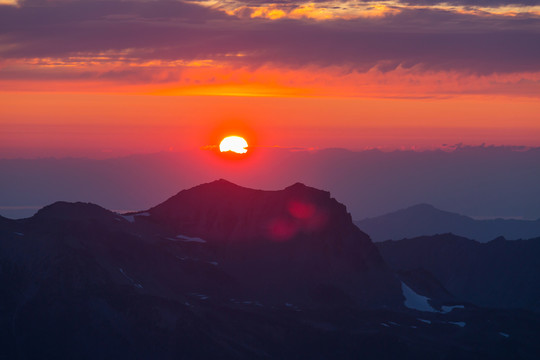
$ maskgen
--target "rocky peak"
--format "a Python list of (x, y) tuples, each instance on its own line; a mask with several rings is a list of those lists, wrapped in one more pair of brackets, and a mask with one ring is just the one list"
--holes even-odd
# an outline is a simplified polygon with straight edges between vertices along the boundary
[(76, 202), (74, 203), (70, 202), (58, 201), (39, 210), (32, 218), (35, 219), (47, 219), (70, 220), (100, 220), (108, 219), (114, 216), (114, 213), (95, 204), (91, 203)]
[(328, 234), (332, 231), (336, 237), (345, 231), (355, 231), (350, 215), (344, 206), (331, 197), (329, 192), (323, 191), (297, 183), (282, 190), (274, 191), (255, 190), (239, 186), (222, 179), (198, 186), (180, 192), (163, 203), (149, 210), (153, 218), (159, 222), (163, 222), (190, 235), (202, 236), (221, 241), (232, 242), (262, 240), (283, 241), (307, 234)]
[[(282, 190), (270, 191), (248, 189), (223, 180), (219, 180), (180, 192), (163, 203), (147, 211), (150, 215), (148, 219), (171, 233), (205, 240), (205, 245), (196, 245), (217, 255), (224, 267), (231, 265), (235, 278), (260, 296), (278, 297), (282, 294), (297, 297), (298, 301), (319, 301), (316, 292), (330, 283), (329, 298), (345, 300), (368, 306), (397, 305), (401, 299), (401, 288), (367, 235), (355, 226), (345, 206), (331, 197), (330, 193), (297, 183)], [(365, 295), (366, 289), (370, 289), (370, 296)]]

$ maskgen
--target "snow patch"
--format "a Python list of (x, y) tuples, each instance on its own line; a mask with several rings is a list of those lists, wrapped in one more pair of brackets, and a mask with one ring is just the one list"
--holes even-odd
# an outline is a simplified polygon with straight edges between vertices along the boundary
[(146, 212), (142, 213), (141, 213), (130, 215), (119, 215), (123, 218), (128, 221), (132, 223), (135, 223), (135, 216), (150, 216), (150, 213)]
[(506, 338), (508, 338), (511, 336), (508, 334), (503, 332), (499, 332), (499, 336), (500, 335)]
[(197, 293), (191, 293), (190, 295), (194, 296), (200, 299), (201, 300), (206, 300), (210, 297), (208, 295)]
[(212, 265), (217, 266), (219, 265), (219, 263), (214, 261), (209, 261), (208, 263)]
[(263, 304), (258, 301), (244, 300), (239, 300), (232, 298), (228, 300), (229, 301), (239, 305), (254, 305), (259, 307), (263, 307)]
[(193, 242), (202, 243), (206, 243), (206, 240), (196, 237), (191, 237), (183, 235), (177, 235), (176, 238), (182, 241), (187, 242)]
[(139, 283), (135, 282), (132, 278), (128, 276), (122, 268), (119, 268), (119, 270), (126, 279), (128, 279), (131, 284), (135, 287), (140, 288), (138, 289), (143, 289), (143, 286)]
[(430, 299), (424, 296), (420, 295), (415, 292), (410, 288), (403, 282), (401, 282), (403, 295), (405, 296), (405, 300), (404, 305), (409, 308), (412, 309), (427, 312), (438, 312), (428, 302)]
[(385, 323), (381, 323), (381, 325), (387, 327), (391, 327), (389, 325)]
[(464, 322), (447, 322), (450, 324), (456, 325), (461, 327), (465, 327), (466, 325), (466, 323)]
[(20, 236), (24, 236), (24, 234), (19, 232), (14, 232), (14, 234)]
[(302, 311), (299, 307), (294, 305), (290, 303), (285, 303), (285, 306), (288, 308), (293, 309), (293, 310), (298, 312)]
[(417, 320), (418, 320), (425, 323), (430, 324), (431, 324), (431, 321), (429, 320), (417, 318)]
[(450, 312), (455, 309), (462, 309), (466, 308), (462, 305), (456, 305), (452, 306), (441, 306), (442, 311), (441, 312), (445, 314)]
[(123, 218), (131, 223), (134, 223), (135, 221), (135, 219), (133, 215), (121, 215)]

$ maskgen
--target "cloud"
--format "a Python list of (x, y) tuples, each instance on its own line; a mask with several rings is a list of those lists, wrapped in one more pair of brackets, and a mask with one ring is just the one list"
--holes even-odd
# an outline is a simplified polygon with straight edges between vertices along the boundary
[(442, 4), (454, 6), (471, 6), (491, 8), (507, 6), (535, 6), (540, 5), (540, 0), (400, 0), (400, 3), (411, 5), (421, 5), (425, 6), (438, 5)]
[(19, 7), (0, 5), (0, 56), (6, 59), (65, 58), (82, 55), (98, 57), (106, 53), (116, 53), (116, 59), (123, 62), (172, 61), (213, 60), (234, 65), (257, 67), (270, 64), (290, 68), (340, 66), (350, 71), (365, 72), (374, 68), (386, 73), (397, 68), (418, 68), (431, 71), (453, 71), (481, 74), (540, 71), (540, 16), (533, 15), (505, 16), (457, 13), (449, 10), (404, 8), (397, 13), (375, 18), (336, 19), (323, 21), (304, 19), (246, 19), (228, 15), (222, 11), (190, 3), (164, 0), (148, 1), (59, 1), (55, 2), (28, 0), (20, 3)]
[[(460, 6), (494, 7), (509, 6), (533, 6), (540, 5), (540, 0), (399, 0), (395, 2), (399, 4), (418, 5), (422, 5), (427, 6), (445, 4), (445, 5)], [(336, 7), (341, 6), (348, 6), (367, 3), (368, 4), (378, 2), (371, 0), (333, 0), (335, 1), (329, 0), (241, 0), (231, 3), (240, 4), (245, 4), (251, 6), (263, 6), (273, 4), (284, 6), (297, 6), (309, 3), (320, 4), (330, 4)]]

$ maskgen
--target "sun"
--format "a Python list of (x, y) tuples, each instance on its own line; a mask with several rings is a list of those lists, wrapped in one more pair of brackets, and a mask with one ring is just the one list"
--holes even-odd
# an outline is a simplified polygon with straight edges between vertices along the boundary
[(223, 152), (231, 151), (235, 153), (242, 154), (246, 153), (248, 145), (247, 141), (243, 138), (239, 136), (228, 136), (222, 140), (219, 146), (220, 151)]

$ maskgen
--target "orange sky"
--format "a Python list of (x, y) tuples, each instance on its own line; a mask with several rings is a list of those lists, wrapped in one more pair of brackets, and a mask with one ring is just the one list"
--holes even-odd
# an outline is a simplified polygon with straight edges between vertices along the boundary
[[(231, 132), (239, 122), (255, 145), (311, 148), (342, 147), (353, 149), (377, 148), (431, 148), (454, 143), (540, 146), (540, 55), (531, 42), (540, 34), (539, 6), (503, 6), (483, 7), (482, 3), (465, 7), (458, 4), (408, 5), (401, 2), (270, 2), (256, 6), (249, 2), (162, 2), (164, 12), (132, 2), (107, 1), (120, 8), (85, 2), (50, 2), (45, 6), (37, 0), (16, 4), (13, 0), (0, 2), (0, 19), (5, 12), (10, 20), (0, 40), (0, 157), (35, 156), (111, 156), (133, 153), (193, 149), (215, 144), (211, 134), (231, 124)], [(36, 23), (31, 12), (50, 9), (58, 16), (49, 23), (49, 12)], [(86, 32), (100, 22), (110, 32)], [(81, 15), (80, 8), (94, 7), (90, 15)]]
[(106, 155), (174, 150), (185, 150), (218, 143), (211, 135), (219, 127), (223, 134), (227, 131), (244, 133), (259, 146), (305, 147), (310, 148), (339, 147), (362, 149), (374, 147), (393, 148), (406, 147), (431, 148), (461, 142), (468, 144), (511, 144), (533, 146), (540, 146), (540, 128), (537, 114), (540, 114), (540, 102), (534, 99), (497, 96), (441, 99), (391, 99), (369, 98), (197, 96), (182, 96), (24, 92), (20, 93), (5, 93), (1, 96), (3, 120), (1, 125), (0, 142), (4, 148), (16, 148), (27, 156), (38, 149), (50, 149), (37, 154), (87, 154), (100, 157)]

